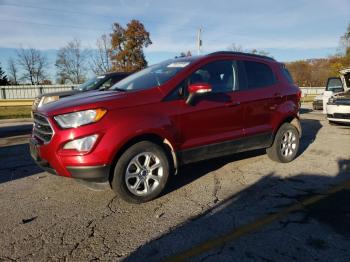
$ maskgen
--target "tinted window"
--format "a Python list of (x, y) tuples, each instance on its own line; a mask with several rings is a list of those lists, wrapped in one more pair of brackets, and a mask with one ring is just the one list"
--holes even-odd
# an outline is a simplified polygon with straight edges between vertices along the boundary
[(213, 92), (229, 92), (237, 89), (238, 85), (237, 78), (237, 67), (236, 62), (232, 61), (217, 61), (208, 64), (202, 67), (192, 74), (189, 79), (188, 84), (201, 83), (207, 83), (211, 85)]
[(342, 82), (340, 78), (330, 78), (328, 81), (326, 89), (326, 91), (340, 92), (343, 91), (343, 86)]
[(262, 63), (249, 61), (244, 61), (245, 69), (247, 77), (247, 87), (250, 88), (255, 88), (264, 87), (272, 85), (276, 82), (275, 77), (271, 69), (268, 65)]
[(90, 79), (83, 83), (84, 84), (79, 85), (77, 89), (80, 91), (86, 91), (96, 89), (104, 80), (105, 82), (105, 76), (101, 75), (103, 76), (96, 76)]
[(120, 81), (129, 75), (124, 74), (121, 74), (119, 75), (113, 75), (111, 78), (111, 86)]
[(287, 80), (290, 84), (294, 84), (293, 78), (292, 77), (290, 73), (287, 68), (286, 69), (283, 65), (282, 68), (282, 73)]

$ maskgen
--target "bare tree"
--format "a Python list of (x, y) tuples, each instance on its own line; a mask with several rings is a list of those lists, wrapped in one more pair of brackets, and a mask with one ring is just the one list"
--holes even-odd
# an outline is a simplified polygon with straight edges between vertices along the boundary
[(340, 47), (338, 48), (340, 52), (341, 55), (349, 55), (350, 53), (350, 22), (347, 27), (347, 29), (343, 36), (341, 36), (340, 41)]
[(80, 40), (75, 39), (69, 42), (68, 42), (66, 46), (62, 48), (58, 51), (55, 65), (57, 70), (58, 82), (63, 83), (70, 82), (74, 84), (79, 84), (85, 81), (87, 72), (88, 71), (87, 66), (87, 62), (89, 55), (89, 51), (86, 49), (82, 49)]
[(232, 43), (227, 49), (229, 50), (227, 51), (240, 52), (244, 52), (244, 51), (241, 45), (238, 45), (234, 43)]
[(20, 82), (18, 82), (19, 78), (18, 75), (19, 73), (17, 65), (14, 59), (9, 57), (7, 65), (7, 69), (9, 77), (10, 82), (15, 85), (16, 85)]
[(22, 77), (22, 79), (27, 80), (29, 80), (31, 84), (38, 84), (43, 80), (46, 78), (46, 71), (45, 71), (48, 65), (48, 61), (46, 56), (45, 56), (38, 50), (34, 48), (24, 49), (25, 48), (20, 48), (17, 52), (17, 60), (18, 64), (22, 67), (24, 73)]
[(91, 67), (92, 71), (96, 74), (101, 74), (109, 72), (112, 70), (112, 65), (110, 60), (111, 46), (111, 37), (106, 35), (102, 35), (97, 41), (96, 43), (97, 49), (93, 56), (92, 55), (91, 63)]
[(227, 49), (228, 51), (239, 52), (255, 54), (261, 55), (265, 55), (265, 56), (269, 55), (269, 52), (264, 50), (252, 49), (245, 49), (240, 45), (238, 45), (234, 43), (232, 43)]

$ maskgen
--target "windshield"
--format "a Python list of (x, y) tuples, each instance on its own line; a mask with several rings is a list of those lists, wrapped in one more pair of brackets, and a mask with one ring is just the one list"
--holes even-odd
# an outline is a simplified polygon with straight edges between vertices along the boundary
[(104, 80), (105, 76), (96, 76), (88, 80), (76, 88), (80, 91), (86, 91), (96, 89), (100, 83)]
[(110, 90), (122, 90), (126, 91), (133, 90), (149, 89), (150, 88), (159, 86), (163, 84), (169, 80), (173, 77), (184, 68), (190, 64), (192, 60), (170, 60), (148, 67), (138, 72), (133, 74), (117, 83), (113, 86), (112, 86)]
[(342, 82), (340, 78), (332, 78), (330, 79), (329, 79), (326, 90), (327, 91), (339, 92), (343, 91), (343, 89)]

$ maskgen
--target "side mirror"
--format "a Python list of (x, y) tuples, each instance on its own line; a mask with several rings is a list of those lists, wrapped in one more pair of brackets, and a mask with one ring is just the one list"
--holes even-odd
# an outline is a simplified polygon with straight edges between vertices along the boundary
[(196, 84), (191, 84), (188, 88), (189, 95), (186, 101), (187, 104), (191, 104), (194, 98), (197, 96), (205, 95), (206, 94), (212, 92), (212, 86), (207, 83), (194, 83)]

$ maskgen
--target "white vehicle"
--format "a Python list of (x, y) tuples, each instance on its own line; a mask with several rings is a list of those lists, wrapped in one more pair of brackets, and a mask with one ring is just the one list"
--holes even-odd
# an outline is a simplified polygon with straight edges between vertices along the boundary
[(327, 85), (322, 97), (323, 99), (323, 106), (322, 106), (324, 115), (325, 114), (327, 114), (326, 107), (327, 104), (329, 99), (335, 94), (340, 93), (345, 91), (343, 86), (342, 79), (339, 77), (330, 77), (332, 78), (328, 78)]
[(323, 110), (323, 93), (324, 95), (323, 91), (322, 93), (318, 95), (314, 98), (313, 105), (313, 109), (316, 110)]
[[(326, 108), (327, 118), (330, 123), (350, 123), (350, 67), (349, 69), (341, 70), (340, 72), (341, 74), (339, 79), (338, 77), (338, 84), (340, 79), (341, 87), (345, 92), (337, 93), (330, 97), (327, 103)], [(335, 79), (337, 78), (332, 78)]]

